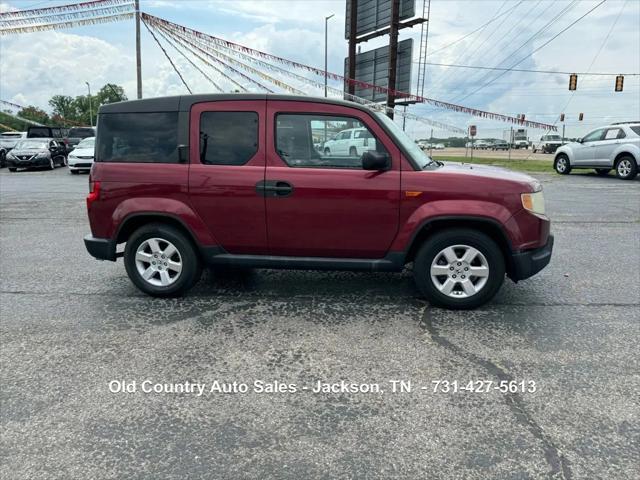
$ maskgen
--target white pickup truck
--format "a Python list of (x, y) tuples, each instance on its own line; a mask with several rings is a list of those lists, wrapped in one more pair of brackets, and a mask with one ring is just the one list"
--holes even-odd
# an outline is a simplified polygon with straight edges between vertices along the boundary
[(532, 143), (532, 149), (533, 153), (539, 152), (546, 153), (554, 153), (563, 144), (562, 139), (559, 135), (551, 134), (553, 135), (542, 135), (539, 140)]

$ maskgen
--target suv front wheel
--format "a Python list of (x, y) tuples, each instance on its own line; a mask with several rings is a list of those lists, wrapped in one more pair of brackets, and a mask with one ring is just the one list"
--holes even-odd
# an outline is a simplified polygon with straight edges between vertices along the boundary
[(200, 277), (202, 269), (198, 254), (192, 242), (180, 230), (168, 225), (156, 223), (142, 226), (132, 234), (126, 244), (124, 255), (124, 262), (127, 273), (133, 283), (143, 292), (153, 296), (165, 297), (182, 295), (195, 285)]
[(571, 170), (570, 162), (568, 156), (564, 154), (559, 154), (556, 158), (554, 164), (554, 168), (558, 174), (569, 174)]
[(452, 309), (469, 309), (477, 307), (492, 299), (503, 283), (505, 275), (505, 263), (503, 255), (496, 243), (488, 236), (478, 231), (466, 229), (453, 229), (440, 232), (427, 239), (420, 249), (414, 261), (414, 276), (418, 288), (430, 303)]

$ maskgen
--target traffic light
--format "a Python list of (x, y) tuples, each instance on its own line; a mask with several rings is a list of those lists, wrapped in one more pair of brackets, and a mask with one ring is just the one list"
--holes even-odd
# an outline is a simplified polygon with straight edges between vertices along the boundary
[(564, 122), (565, 116), (564, 112), (563, 114), (562, 112), (560, 116), (560, 121), (563, 122)]
[(571, 91), (575, 91), (577, 87), (577, 74), (572, 74), (570, 75), (569, 86), (569, 90)]
[(615, 86), (615, 92), (619, 92), (623, 91), (624, 76), (622, 75), (618, 75), (617, 77), (616, 75)]
[(584, 115), (583, 113), (579, 113), (579, 121), (583, 121)]

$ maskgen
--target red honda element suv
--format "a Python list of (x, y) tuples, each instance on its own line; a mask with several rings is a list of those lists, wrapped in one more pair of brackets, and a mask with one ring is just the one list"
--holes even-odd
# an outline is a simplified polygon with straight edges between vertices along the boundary
[(418, 289), (431, 303), (450, 308), (474, 308), (492, 299), (507, 276), (516, 281), (530, 277), (549, 264), (553, 244), (541, 184), (531, 177), (501, 169), (465, 164), (444, 164), (432, 160), (385, 115), (353, 103), (319, 98), (256, 94), (225, 94), (164, 97), (111, 104), (100, 107), (95, 159), (91, 172), (87, 206), (92, 235), (85, 237), (86, 250), (97, 259), (114, 261), (122, 255), (129, 278), (140, 290), (154, 296), (182, 295), (198, 281), (203, 265), (333, 270), (400, 271), (411, 262)]

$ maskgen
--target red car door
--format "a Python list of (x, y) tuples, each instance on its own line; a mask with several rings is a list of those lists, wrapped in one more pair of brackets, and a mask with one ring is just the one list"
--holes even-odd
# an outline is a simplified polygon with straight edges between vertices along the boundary
[[(398, 149), (375, 121), (365, 112), (344, 106), (294, 101), (267, 101), (267, 161), (265, 189), (269, 250), (272, 255), (347, 258), (383, 258), (390, 246), (398, 230), (400, 197), (400, 154)], [(367, 171), (362, 169), (361, 154), (325, 154), (324, 142), (336, 137), (342, 130), (366, 127), (374, 137), (368, 141), (368, 149), (389, 153), (391, 160), (391, 169), (386, 171)]]
[(256, 185), (264, 181), (266, 144), (265, 139), (265, 100), (239, 100), (201, 103), (193, 105), (190, 114), (190, 151), (189, 192), (192, 205), (219, 243), (228, 253), (243, 254), (268, 254), (265, 212), (265, 198), (257, 194)]

